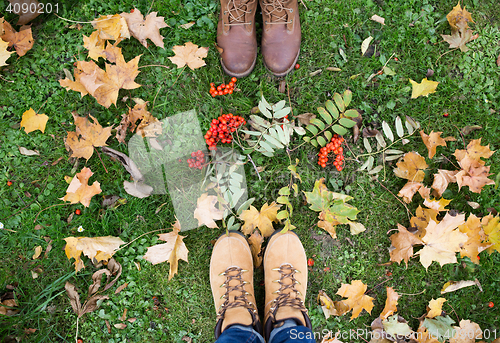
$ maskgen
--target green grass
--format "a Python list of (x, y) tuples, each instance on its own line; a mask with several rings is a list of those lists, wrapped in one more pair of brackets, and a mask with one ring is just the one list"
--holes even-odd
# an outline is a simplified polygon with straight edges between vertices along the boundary
[[(0, 318), (0, 340), (12, 336), (28, 342), (74, 342), (76, 319), (63, 288), (67, 279), (78, 287), (83, 300), (95, 269), (85, 257), (86, 268), (75, 276), (73, 266), (63, 252), (65, 236), (118, 236), (127, 242), (149, 231), (170, 228), (175, 219), (170, 195), (155, 195), (141, 200), (126, 194), (121, 183), (129, 177), (121, 165), (102, 153), (103, 165), (96, 154), (88, 162), (72, 160), (63, 145), (67, 132), (73, 130), (71, 111), (95, 116), (102, 125), (117, 125), (135, 96), (151, 102), (148, 108), (159, 120), (195, 108), (203, 132), (211, 120), (219, 115), (221, 110), (247, 117), (263, 93), (272, 104), (289, 96), (278, 92), (279, 81), (264, 68), (260, 55), (254, 72), (237, 82), (241, 91), (229, 96), (213, 98), (208, 94), (209, 82), (226, 82), (215, 46), (218, 2), (214, 0), (121, 1), (69, 0), (61, 4), (59, 15), (74, 21), (89, 21), (100, 15), (128, 12), (135, 6), (143, 12), (158, 11), (172, 28), (161, 29), (166, 49), (150, 46), (147, 50), (134, 39), (120, 43), (126, 61), (141, 53), (140, 66), (158, 64), (171, 68), (144, 67), (136, 80), (142, 87), (129, 91), (121, 90), (118, 103), (106, 110), (92, 98), (62, 88), (57, 81), (64, 77), (63, 67), (72, 71), (74, 61), (86, 59), (82, 36), (93, 32), (90, 24), (83, 24), (82, 31), (69, 27), (73, 24), (48, 14), (35, 19), (32, 26), (35, 40), (34, 48), (21, 58), (11, 57), (1, 70), (0, 107), (0, 220), (9, 231), (0, 230), (0, 295), (12, 284), (22, 312), (17, 316)], [(410, 115), (419, 121), (426, 132), (439, 131), (458, 140), (437, 149), (447, 157), (470, 140), (480, 138), (494, 150), (500, 148), (500, 69), (495, 62), (500, 52), (500, 8), (496, 1), (466, 0), (465, 4), (475, 21), (473, 27), (480, 37), (469, 44), (470, 52), (450, 51), (439, 35), (451, 32), (445, 16), (457, 2), (453, 1), (313, 0), (300, 7), (303, 39), (298, 63), (301, 67), (285, 77), (294, 114), (313, 112), (335, 93), (349, 89), (354, 93), (351, 107), (363, 110), (364, 125), (380, 125), (383, 119), (392, 123), (396, 116)], [(447, 280), (479, 279), (483, 292), (472, 286), (444, 296), (447, 300), (443, 308), (453, 319), (469, 319), (500, 336), (499, 254), (482, 253), (479, 267), (465, 260), (441, 267), (435, 262), (427, 270), (414, 258), (406, 265), (388, 264), (390, 241), (387, 232), (400, 224), (410, 226), (403, 205), (366, 173), (355, 171), (360, 165), (351, 159), (342, 173), (330, 168), (322, 169), (316, 164), (317, 150), (308, 145), (291, 154), (300, 161), (297, 171), (302, 176), (301, 191), (311, 191), (315, 180), (324, 177), (330, 190), (344, 192), (354, 197), (351, 203), (361, 211), (358, 217), (368, 230), (354, 237), (346, 227), (339, 228), (336, 242), (316, 226), (317, 213), (308, 209), (303, 193), (292, 200), (295, 209), (292, 220), (309, 256), (316, 261), (310, 272), (307, 305), (315, 329), (345, 330), (366, 328), (384, 307), (387, 285), (402, 293), (397, 311), (416, 329), (430, 299), (440, 297), (440, 289)], [(208, 272), (212, 241), (225, 231), (203, 227), (185, 233), (190, 263), (180, 262), (178, 275), (168, 282), (168, 263), (153, 266), (141, 258), (148, 247), (158, 242), (155, 234), (146, 235), (114, 255), (124, 268), (118, 285), (128, 281), (128, 287), (102, 304), (99, 310), (83, 316), (79, 322), (79, 335), (86, 342), (181, 342), (185, 335), (197, 342), (212, 342), (215, 319)], [(315, 298), (322, 288), (333, 298), (340, 285), (358, 279), (366, 283), (376, 305), (371, 314), (365, 313), (349, 322), (350, 315), (326, 320)], [(264, 167), (260, 181), (251, 165), (245, 165), (249, 193), (258, 207), (277, 198), (277, 190), (288, 184), (288, 156), (281, 150), (272, 159), (253, 153), (254, 164)], [(80, 205), (56, 206), (39, 213), (50, 206), (60, 204), (67, 187), (64, 178), (86, 166), (91, 168), (105, 195), (117, 195), (128, 200), (116, 209), (103, 209), (101, 195), (94, 197), (88, 209)], [(462, 212), (486, 215), (490, 208), (500, 210), (500, 192), (490, 185), (479, 195), (452, 185), (444, 196), (453, 199), (449, 207)], [(168, 60), (172, 47), (189, 41), (210, 48), (204, 68), (180, 71)], [(50, 116), (45, 133), (19, 130), (22, 113), (30, 108)], [(435, 73), (430, 79), (440, 82), (436, 93), (412, 100), (409, 78), (419, 82), (431, 68)], [(107, 331), (105, 320), (116, 325), (126, 308), (128, 318), (138, 318), (123, 330)], [(370, 74), (377, 72), (392, 55), (398, 58), (387, 63), (396, 76), (380, 75), (375, 83), (365, 82)], [(361, 57), (360, 43), (371, 34), (376, 50), (372, 58)], [(390, 165), (384, 185), (395, 194), (406, 182), (392, 175)], [(36, 246), (48, 247), (46, 238), (51, 239), (53, 248), (46, 259), (31, 259)], [(405, 148), (426, 155), (425, 147), (417, 135)], [(467, 125), (481, 125), (484, 129), (470, 133), (464, 142), (458, 130)], [(427, 160), (433, 170), (453, 168), (445, 159)], [(499, 172), (500, 154), (496, 153), (489, 159), (493, 179)], [(21, 156), (17, 146), (40, 150), (40, 156)], [(110, 137), (108, 145), (127, 154), (127, 147)], [(369, 20), (374, 13), (386, 18), (386, 27)], [(357, 153), (363, 148), (346, 135), (349, 146)], [(68, 224), (67, 219), (77, 208), (83, 212)], [(482, 206), (474, 211), (465, 201), (476, 201)], [(178, 26), (191, 21), (197, 23), (187, 31)], [(16, 16), (5, 12), (6, 20), (15, 24)], [(263, 279), (262, 271), (256, 271), (256, 286)], [(43, 270), (35, 280), (30, 272), (37, 268)], [(418, 205), (418, 194), (409, 208), (414, 211)], [(256, 287), (257, 297), (264, 295), (263, 286)], [(325, 67), (341, 67), (341, 72), (327, 71)], [(432, 183), (432, 174), (427, 173), (425, 183)], [(324, 70), (314, 77), (308, 74), (319, 69)], [(8, 1), (0, 0), (0, 8), (6, 8)], [(37, 329), (36, 333), (24, 333), (27, 328)], [(493, 308), (486, 307), (489, 301), (496, 302)], [(82, 233), (76, 232), (79, 225), (86, 230)], [(291, 147), (301, 143), (296, 137)], [(338, 53), (344, 50), (347, 61)], [(154, 295), (159, 301), (155, 308)], [(134, 262), (140, 263), (140, 272)]]

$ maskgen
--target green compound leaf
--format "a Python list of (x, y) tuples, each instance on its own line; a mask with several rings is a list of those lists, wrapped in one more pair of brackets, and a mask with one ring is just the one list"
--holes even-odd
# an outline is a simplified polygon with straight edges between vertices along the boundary
[(340, 124), (345, 127), (350, 128), (356, 125), (356, 122), (350, 119), (346, 118), (341, 118), (339, 121)]
[(316, 118), (314, 118), (310, 120), (310, 123), (316, 125), (320, 130), (324, 130), (326, 126), (325, 125), (322, 121)]
[(353, 109), (350, 109), (344, 112), (344, 116), (353, 118), (358, 117), (358, 113), (359, 114), (357, 110)]
[(348, 107), (352, 99), (352, 92), (349, 90), (345, 90), (343, 96), (343, 100), (346, 108)]
[(335, 102), (335, 103), (340, 111), (340, 112), (344, 112), (346, 108), (346, 106), (342, 97), (339, 93), (335, 93), (333, 98)]
[(340, 135), (345, 135), (348, 131), (343, 127), (337, 124), (336, 124), (332, 126), (332, 130), (336, 133)]
[(329, 126), (333, 121), (333, 119), (332, 117), (325, 108), (322, 107), (318, 107), (317, 110), (320, 115), (325, 121)]
[(337, 108), (331, 100), (327, 100), (329, 101), (326, 101), (325, 105), (330, 114), (334, 117), (332, 118), (336, 120), (339, 118), (339, 112)]
[(317, 140), (320, 146), (324, 147), (327, 143), (325, 139), (321, 136), (319, 136), (318, 135)]
[(306, 129), (309, 131), (314, 135), (315, 135), (319, 132), (317, 128), (313, 125), (310, 124), (306, 126)]

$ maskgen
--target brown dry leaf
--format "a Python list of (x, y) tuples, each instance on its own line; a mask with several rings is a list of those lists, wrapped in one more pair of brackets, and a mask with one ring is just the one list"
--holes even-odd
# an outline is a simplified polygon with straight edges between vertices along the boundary
[(422, 130), (419, 132), (424, 143), (428, 150), (428, 156), (431, 160), (432, 159), (436, 153), (436, 150), (437, 146), (446, 146), (446, 141), (442, 138), (440, 137), (442, 133), (443, 132), (438, 132), (430, 131), (432, 132), (428, 135)]
[(434, 179), (431, 188), (435, 190), (438, 197), (441, 197), (444, 192), (447, 188), (449, 184), (457, 181), (455, 175), (460, 171), (456, 170), (454, 171), (439, 169), (437, 174), (434, 174)]
[(425, 174), (424, 170), (429, 166), (425, 163), (425, 159), (416, 152), (410, 152), (405, 154), (402, 161), (397, 163), (397, 168), (393, 170), (397, 177), (409, 180), (415, 182), (421, 182), (424, 180)]
[[(137, 98), (135, 107), (129, 109), (128, 113), (122, 115), (122, 119), (119, 126), (117, 128), (116, 138), (121, 143), (125, 143), (126, 134), (129, 129), (131, 133), (135, 131), (145, 137), (156, 137), (162, 133), (162, 129), (161, 122), (147, 111), (147, 103)], [(138, 120), (141, 122), (137, 124)]]
[(340, 337), (341, 337), (340, 330), (336, 333), (334, 337), (332, 337), (333, 333), (334, 332), (330, 330), (323, 338), (321, 342), (322, 343), (344, 343), (337, 338)]
[(485, 161), (479, 160), (475, 160), (468, 157), (464, 157), (459, 163), (462, 170), (455, 175), (459, 189), (463, 186), (468, 186), (471, 192), (480, 193), (483, 187), (487, 185), (493, 185), (496, 183), (487, 177), (491, 175), (489, 172), (491, 166), (484, 166)]
[(106, 49), (104, 49), (103, 53), (105, 57), (108, 61), (113, 63), (117, 63), (118, 60), (122, 58), (123, 54), (122, 56), (121, 48), (118, 47), (107, 42)]
[(422, 240), (424, 247), (415, 254), (420, 255), (420, 263), (427, 269), (433, 261), (437, 261), (442, 266), (445, 264), (457, 262), (456, 256), (456, 252), (459, 252), (461, 248), (468, 240), (468, 236), (458, 230), (458, 225), (459, 226), (465, 223), (465, 214), (459, 214), (452, 217), (448, 212), (441, 222), (437, 223), (431, 219), (426, 229), (426, 233)]
[(399, 297), (400, 297), (396, 291), (391, 287), (386, 287), (387, 293), (387, 298), (385, 304), (385, 306), (379, 317), (383, 320), (393, 314), (397, 311), (397, 306)]
[(174, 275), (178, 273), (178, 263), (180, 259), (188, 262), (188, 251), (183, 240), (184, 236), (178, 235), (181, 230), (180, 222), (177, 220), (173, 227), (173, 231), (169, 233), (159, 234), (159, 239), (168, 242), (163, 244), (159, 244), (148, 248), (147, 252), (143, 257), (144, 259), (149, 261), (154, 264), (156, 264), (167, 261), (170, 265), (169, 276), (170, 281)]
[(217, 204), (217, 196), (211, 195), (209, 196), (206, 192), (198, 198), (197, 203), (197, 207), (194, 213), (194, 218), (198, 219), (198, 225), (200, 226), (205, 225), (210, 228), (218, 228), (217, 223), (216, 225), (215, 220), (223, 219), (224, 210), (219, 209), (214, 206)]
[[(25, 55), (27, 51), (28, 51), (33, 47), (34, 43), (31, 27), (26, 25), (21, 27), (19, 32), (15, 31), (9, 23), (3, 20), (2, 19), (3, 25), (3, 30), (4, 34), (0, 38), (4, 41), (9, 43), (9, 46), (14, 46), (17, 53), (20, 57)], [(2, 31), (1, 27), (0, 31)]]
[(370, 20), (380, 23), (380, 24), (385, 25), (385, 18), (382, 17), (377, 15), (372, 15), (372, 18), (371, 16)]
[(127, 326), (127, 324), (123, 323), (116, 323), (118, 324), (114, 324), (113, 326), (118, 329), (122, 330), (126, 328)]
[(424, 96), (428, 97), (429, 94), (436, 92), (436, 89), (439, 83), (440, 82), (426, 80), (428, 78), (424, 78), (421, 82), (422, 83), (418, 83), (409, 78), (409, 80), (412, 85), (412, 93), (411, 98), (417, 98), (420, 96)]
[(145, 19), (141, 13), (136, 7), (132, 13), (121, 13), (120, 15), (125, 18), (130, 32), (132, 36), (139, 40), (142, 45), (147, 48), (148, 46), (147, 40), (148, 38), (157, 46), (164, 48), (163, 36), (160, 35), (159, 29), (170, 26), (165, 23), (164, 17), (157, 17), (157, 12), (152, 12), (147, 15)]
[(43, 134), (45, 129), (47, 121), (48, 121), (49, 117), (44, 114), (38, 114), (31, 108), (24, 112), (22, 116), (22, 120), (19, 127), (24, 127), (26, 134), (36, 130), (40, 130)]
[(439, 298), (437, 299), (432, 299), (429, 303), (428, 308), (428, 312), (426, 315), (427, 318), (433, 318), (437, 316), (440, 316), (442, 312), (442, 307), (445, 301), (447, 300), (444, 298)]
[(461, 30), (453, 31), (451, 35), (445, 35), (441, 34), (443, 40), (449, 43), (449, 49), (459, 48), (462, 52), (466, 52), (470, 49), (465, 45), (469, 42), (478, 38), (480, 36), (477, 34), (473, 35), (473, 30), (467, 29), (465, 30)]
[(262, 251), (262, 244), (264, 240), (264, 238), (260, 235), (258, 231), (254, 231), (248, 238), (248, 242), (252, 253), (253, 258), (254, 268), (259, 268), (262, 263), (263, 256)]
[(459, 28), (456, 23), (463, 23), (465, 24), (465, 28), (469, 28), (468, 27), (467, 23), (470, 22), (474, 23), (470, 13), (465, 9), (465, 5), (463, 9), (461, 8), (460, 1), (458, 1), (458, 4), (448, 13), (446, 17), (453, 31), (454, 30), (458, 30)]
[(191, 42), (187, 42), (182, 46), (174, 46), (172, 50), (175, 54), (175, 56), (169, 58), (172, 63), (176, 64), (179, 69), (187, 65), (193, 70), (202, 67), (206, 64), (203, 58), (207, 57), (208, 48), (204, 47), (199, 47)]
[(75, 258), (75, 268), (76, 272), (85, 267), (83, 262), (80, 258), (82, 252), (86, 256), (93, 260), (94, 258), (97, 262), (104, 261), (108, 261), (119, 247), (121, 245), (125, 243), (120, 238), (111, 236), (107, 236), (103, 237), (68, 237), (64, 239), (66, 242), (65, 252), (68, 259)]
[(193, 21), (186, 23), (179, 26), (179, 27), (184, 29), (188, 29), (197, 23)]
[(343, 301), (334, 301), (322, 290), (320, 290), (317, 299), (318, 302), (321, 306), (324, 314), (327, 320), (331, 316), (339, 316), (343, 315), (352, 309)]
[(125, 282), (125, 283), (121, 285), (115, 290), (114, 294), (118, 294), (119, 293), (128, 286), (128, 282)]
[(274, 231), (272, 222), (280, 222), (277, 218), (277, 212), (281, 206), (274, 202), (269, 206), (266, 201), (259, 212), (254, 206), (250, 206), (250, 209), (243, 211), (239, 217), (244, 223), (241, 230), (244, 234), (251, 234), (256, 227), (261, 232), (263, 237), (269, 237)]
[(76, 177), (74, 177), (69, 185), (67, 190), (67, 194), (59, 200), (68, 201), (75, 204), (79, 202), (87, 208), (90, 204), (91, 198), (95, 195), (101, 193), (100, 183), (96, 181), (90, 186), (88, 184), (89, 179), (93, 174), (89, 168), (84, 167), (81, 172), (76, 174)]
[(454, 326), (456, 331), (454, 336), (450, 339), (449, 343), (475, 343), (477, 339), (483, 339), (481, 327), (476, 323), (472, 322), (469, 320), (464, 320), (462, 319), (459, 324), (459, 326)]
[(367, 286), (359, 280), (355, 280), (348, 284), (342, 284), (340, 289), (335, 293), (348, 299), (342, 301), (346, 304), (353, 310), (351, 320), (358, 317), (362, 310), (365, 309), (369, 314), (374, 306), (373, 302), (373, 298), (363, 294), (367, 291)]
[(456, 282), (454, 281), (449, 281), (444, 284), (442, 290), (441, 289), (441, 294), (445, 294), (446, 293), (455, 291), (462, 288), (471, 286), (476, 285), (481, 289), (480, 286), (479, 282), (477, 279), (474, 281), (468, 280), (464, 280)]
[(333, 223), (329, 221), (325, 220), (326, 216), (325, 212), (323, 210), (318, 216), (319, 220), (317, 224), (317, 226), (323, 229), (329, 233), (334, 240), (337, 238), (336, 233), (336, 225), (333, 225)]
[(97, 31), (101, 39), (106, 40), (111, 40), (120, 41), (127, 38), (130, 38), (130, 34), (125, 18), (122, 18), (120, 15), (116, 14), (114, 15), (102, 16), (95, 20), (91, 22), (93, 26)]
[[(40, 15), (44, 10), (40, 11), (40, 3), (36, 0), (8, 0), (12, 6), (13, 13), (14, 13), (20, 16), (16, 25), (24, 25), (28, 23)], [(29, 10), (23, 12), (23, 8), (23, 4), (27, 4), (24, 7)], [(14, 4), (18, 4), (15, 7)]]
[(312, 113), (305, 113), (301, 114), (296, 116), (296, 117), (300, 123), (307, 126), (310, 122), (310, 120), (316, 118), (316, 115)]
[(478, 139), (471, 140), (467, 146), (466, 150), (461, 150), (457, 149), (454, 153), (454, 157), (455, 156), (459, 162), (466, 157), (468, 157), (473, 160), (479, 161), (483, 165), (486, 163), (480, 158), (484, 158), (486, 159), (492, 156), (495, 151), (489, 150), (489, 145), (485, 146), (481, 146), (481, 138)]
[(18, 305), (15, 299), (6, 299), (1, 302), (0, 303), (0, 315), (4, 315), (11, 316), (16, 314), (20, 311), (16, 309), (15, 309)]
[(428, 225), (429, 221), (432, 220), (438, 223), (437, 216), (439, 211), (432, 209), (423, 208), (419, 206), (416, 211), (416, 216), (412, 217), (410, 221), (412, 228), (416, 229), (415, 235), (420, 239), (425, 235), (425, 229)]
[(83, 34), (84, 47), (89, 51), (87, 56), (96, 61), (97, 61), (99, 57), (106, 58), (106, 56), (104, 52), (105, 46), (105, 40), (101, 38), (100, 39), (99, 32), (95, 31), (88, 37), (84, 35)]
[(399, 192), (397, 195), (400, 197), (402, 197), (404, 202), (407, 203), (411, 203), (412, 199), (414, 195), (420, 188), (424, 186), (421, 182), (416, 182), (408, 181)]
[(425, 199), (423, 205), (429, 207), (427, 208), (433, 209), (439, 212), (444, 211), (448, 211), (450, 210), (444, 208), (453, 200), (448, 200), (444, 198), (440, 198), (439, 200), (433, 199), (434, 200), (429, 199)]
[(7, 60), (13, 52), (7, 51), (7, 47), (9, 46), (8, 42), (6, 42), (0, 38), (0, 67), (8, 64), (6, 62)]
[(472, 262), (479, 265), (479, 259), (478, 254), (489, 247), (491, 244), (481, 243), (486, 240), (486, 236), (481, 225), (480, 219), (473, 214), (470, 214), (466, 222), (458, 227), (461, 232), (467, 234), (468, 238), (467, 242), (462, 246), (460, 251), (461, 257), (469, 257)]
[(67, 137), (65, 143), (72, 151), (71, 157), (75, 157), (79, 158), (82, 157), (88, 160), (92, 155), (95, 147), (107, 146), (106, 141), (111, 134), (112, 126), (104, 128), (100, 125), (96, 118), (90, 115), (89, 115), (93, 122), (92, 124), (86, 117), (80, 117), (73, 111), (73, 116), (76, 127), (76, 132), (69, 132)]
[(398, 223), (398, 231), (400, 232), (394, 234), (389, 237), (391, 241), (390, 256), (391, 261), (400, 263), (403, 259), (407, 265), (409, 258), (413, 256), (413, 246), (423, 244), (421, 240), (415, 235), (410, 232), (403, 226)]

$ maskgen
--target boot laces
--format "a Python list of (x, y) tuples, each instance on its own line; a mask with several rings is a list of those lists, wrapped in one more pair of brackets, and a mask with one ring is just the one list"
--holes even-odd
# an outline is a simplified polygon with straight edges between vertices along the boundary
[[(225, 298), (225, 302), (221, 306), (217, 316), (217, 320), (224, 317), (227, 310), (232, 308), (243, 307), (248, 310), (252, 317), (253, 325), (254, 325), (258, 322), (257, 312), (254, 304), (247, 299), (248, 292), (243, 288), (247, 282), (243, 280), (242, 275), (243, 273), (248, 271), (238, 267), (231, 267), (222, 273), (226, 278), (225, 282), (219, 287), (225, 287), (227, 292), (220, 298)], [(232, 286), (229, 283), (234, 280), (238, 281), (238, 283)], [(232, 292), (239, 292), (239, 296)], [(233, 295), (229, 294), (233, 293)]]
[(293, 9), (286, 7), (286, 4), (290, 2), (289, 0), (264, 0), (261, 4), (262, 9), (265, 14), (269, 16), (270, 20), (265, 22), (267, 24), (288, 24), (293, 22), (288, 19), (288, 13), (292, 13)]
[(253, 11), (248, 7), (252, 7), (256, 0), (228, 0), (227, 6), (224, 10), (224, 14), (228, 16), (228, 23), (224, 23), (224, 25), (229, 26), (251, 24), (252, 22), (245, 22), (246, 15), (251, 13)]
[[(286, 264), (274, 269), (280, 273), (280, 279), (273, 281), (280, 284), (280, 288), (274, 293), (278, 294), (277, 298), (273, 300), (273, 304), (270, 310), (270, 315), (274, 321), (276, 313), (279, 307), (284, 306), (289, 306), (299, 310), (303, 312), (303, 313), (307, 313), (307, 310), (304, 304), (304, 302), (299, 296), (303, 295), (296, 289), (296, 285), (300, 283), (295, 279), (295, 274), (301, 272), (289, 264)], [(284, 281), (288, 279), (288, 283)]]

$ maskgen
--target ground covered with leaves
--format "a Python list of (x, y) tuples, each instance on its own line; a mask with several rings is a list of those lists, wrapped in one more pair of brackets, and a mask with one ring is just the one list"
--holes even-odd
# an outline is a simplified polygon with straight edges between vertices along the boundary
[[(213, 241), (227, 230), (241, 230), (249, 239), (256, 267), (256, 299), (263, 308), (263, 274), (260, 265), (267, 238), (276, 230), (294, 230), (303, 242), (308, 257), (309, 279), (306, 303), (318, 342), (491, 342), (500, 338), (500, 191), (499, 148), (500, 138), (500, 9), (495, 1), (369, 1), (300, 1), (302, 45), (296, 69), (279, 80), (266, 70), (259, 55), (254, 72), (238, 81), (223, 74), (216, 44), (218, 1), (119, 1), (71, 0), (63, 2), (0, 0), (0, 239), (0, 339), (6, 342), (212, 342), (215, 316), (209, 282), (209, 263)], [(22, 3), (37, 9), (38, 15), (23, 13)], [(258, 33), (263, 24), (257, 14)]]

